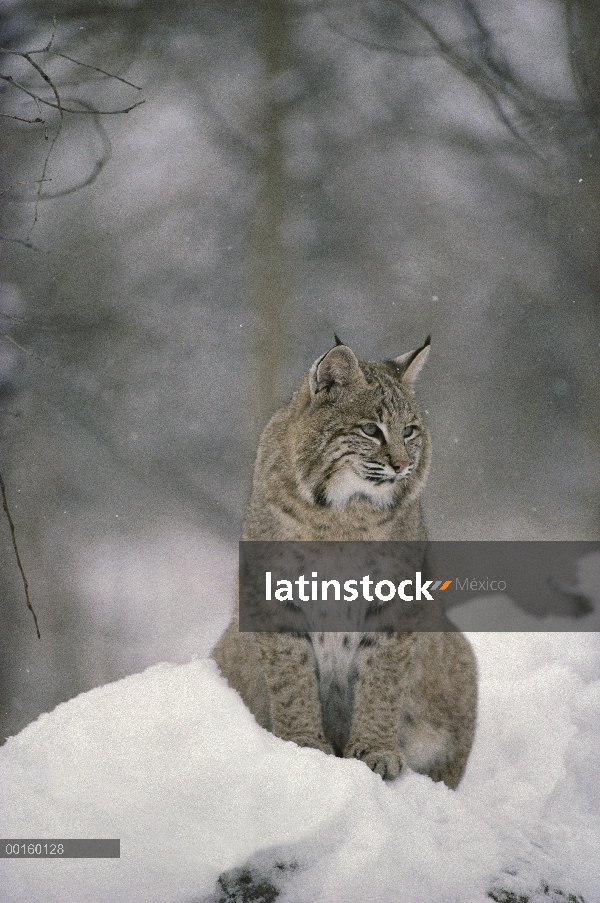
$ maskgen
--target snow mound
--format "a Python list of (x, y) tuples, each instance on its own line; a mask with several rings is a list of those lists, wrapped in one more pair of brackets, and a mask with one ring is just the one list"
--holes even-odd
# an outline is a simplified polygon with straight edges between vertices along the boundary
[(175, 903), (211, 897), (220, 874), (242, 866), (279, 875), (280, 900), (372, 903), (485, 903), (489, 889), (517, 881), (531, 894), (545, 882), (593, 901), (600, 896), (600, 877), (597, 852), (600, 847), (600, 644), (594, 634), (472, 634), (482, 681), (477, 738), (464, 781), (456, 792), (412, 772), (387, 784), (357, 760), (341, 760), (281, 740), (260, 729), (235, 692), (228, 688), (211, 660), (177, 666), (164, 664), (81, 695), (35, 721), (0, 749), (0, 779), (3, 788), (2, 833), (5, 838), (120, 837), (121, 859), (0, 860), (0, 881), (4, 903)]

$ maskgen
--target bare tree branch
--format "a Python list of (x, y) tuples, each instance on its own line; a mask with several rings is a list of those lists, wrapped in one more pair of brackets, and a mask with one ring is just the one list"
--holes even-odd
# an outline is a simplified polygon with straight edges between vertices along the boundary
[(134, 84), (121, 77), (108, 72), (100, 68), (75, 59), (61, 52), (48, 49), (38, 50), (40, 51), (29, 51), (30, 55), (47, 52), (60, 57), (78, 65), (93, 70), (118, 81), (141, 92), (141, 87)]
[(27, 53), (20, 54), (38, 73), (49, 86), (52, 90), (56, 100), (59, 112), (59, 124), (56, 132), (52, 140), (46, 156), (36, 195), (34, 211), (34, 219), (25, 241), (29, 241), (30, 236), (38, 220), (39, 204), (42, 189), (42, 185), (45, 180), (50, 158), (63, 127), (64, 115), (58, 90), (48, 75)]
[[(0, 233), (0, 241), (18, 244), (23, 246), (28, 249), (40, 252), (42, 251), (42, 249), (32, 244), (30, 241), (7, 236), (1, 235)], [(47, 251), (42, 253), (48, 253)]]
[[(112, 155), (112, 146), (107, 134), (100, 121), (99, 114), (95, 113), (94, 109), (89, 105), (90, 111), (93, 115), (94, 125), (102, 143), (102, 150), (89, 175), (74, 185), (52, 192), (42, 192), (40, 183), (40, 189), (38, 193), (38, 199), (42, 201), (54, 199), (69, 195), (93, 183), (110, 159)], [(86, 105), (86, 101), (78, 100), (82, 105)]]
[(3, 508), (7, 518), (10, 530), (12, 543), (24, 588), (27, 606), (32, 614), (38, 638), (41, 639), (41, 634), (39, 629), (37, 617), (30, 600), (28, 583), (22, 563), (16, 539), (15, 528), (8, 504), (5, 485), (1, 472), (0, 475), (0, 489), (2, 496)]
[[(485, 95), (505, 128), (541, 162), (547, 165), (546, 161), (524, 133), (515, 120), (522, 119), (532, 120), (541, 114), (540, 106), (523, 86), (514, 77), (507, 62), (494, 44), (493, 39), (472, 2), (463, 0), (463, 10), (472, 27), (474, 40), (478, 53), (470, 54), (463, 52), (457, 44), (447, 40), (433, 24), (417, 9), (406, 0), (394, 0), (394, 5), (414, 22), (430, 39), (435, 53), (479, 88)], [(429, 52), (422, 50), (415, 51), (386, 40), (382, 41), (354, 34), (326, 19), (329, 29), (352, 41), (379, 52), (386, 52), (409, 56), (425, 56)]]
[[(3, 189), (0, 189), (0, 197), (13, 188), (20, 185), (23, 186), (37, 184), (43, 180), (29, 180), (25, 181), (16, 182), (10, 185)], [(46, 179), (42, 181), (48, 181), (46, 182), (53, 181), (50, 179)]]
[[(42, 200), (60, 197), (70, 194), (92, 183), (97, 177), (110, 158), (112, 149), (108, 138), (98, 119), (99, 116), (127, 114), (145, 102), (143, 99), (125, 108), (114, 110), (99, 110), (93, 105), (81, 99), (76, 99), (76, 103), (82, 105), (80, 109), (64, 105), (58, 88), (48, 73), (33, 57), (42, 54), (51, 54), (120, 82), (140, 92), (140, 87), (120, 77), (100, 68), (80, 61), (52, 47), (56, 31), (56, 20), (54, 20), (52, 33), (49, 41), (43, 48), (25, 51), (18, 51), (7, 48), (0, 48), (0, 52), (25, 60), (52, 91), (55, 100), (50, 101), (17, 80), (11, 75), (0, 74), (0, 79), (31, 98), (37, 104), (40, 115), (34, 119), (30, 119), (6, 113), (0, 115), (30, 124), (43, 123), (45, 140), (48, 140), (48, 125), (41, 112), (40, 104), (58, 110), (59, 122), (45, 157), (44, 163), (36, 194), (33, 221), (26, 237), (25, 241), (12, 239), (17, 243), (33, 249), (29, 239), (39, 219), (39, 205)], [(103, 149), (90, 174), (84, 179), (73, 186), (53, 193), (43, 193), (42, 189), (54, 149), (63, 129), (65, 114), (94, 116), (96, 129), (102, 141)]]
[(67, 107), (60, 103), (53, 103), (41, 97), (18, 82), (12, 76), (0, 75), (0, 78), (19, 89), (38, 102), (55, 109), (57, 109), (63, 113), (67, 113), (79, 115), (83, 114), (92, 115), (115, 115), (126, 114), (145, 103), (145, 100), (140, 100), (128, 107), (116, 110), (103, 110), (93, 109), (79, 110)]
[(28, 119), (11, 114), (0, 112), (0, 116), (12, 119), (29, 124), (41, 123), (44, 121), (42, 117), (37, 117), (34, 119)]

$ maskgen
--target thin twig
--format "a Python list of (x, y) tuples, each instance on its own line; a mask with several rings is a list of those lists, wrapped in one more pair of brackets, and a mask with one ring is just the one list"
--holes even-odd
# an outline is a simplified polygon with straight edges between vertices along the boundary
[(4, 53), (25, 58), (31, 63), (29, 56), (49, 53), (67, 60), (78, 65), (100, 73), (112, 79), (116, 80), (141, 92), (142, 88), (122, 78), (99, 67), (85, 63), (59, 51), (52, 50), (48, 44), (46, 47), (36, 50), (31, 50), (26, 52), (20, 51), (16, 51), (6, 48), (0, 48), (0, 53)]
[(29, 316), (19, 316), (12, 314), (0, 309), (0, 318), (3, 318), (19, 324), (34, 324), (39, 329), (52, 329), (52, 326), (46, 325), (41, 321)]
[[(25, 186), (39, 183), (43, 180), (30, 180), (26, 181), (22, 181), (16, 182), (0, 190), (0, 197), (17, 186)], [(48, 182), (52, 181), (52, 179), (46, 179), (42, 181)]]
[(18, 349), (23, 352), (29, 355), (32, 353), (22, 346), (7, 333), (0, 333), (0, 337), (6, 340), (12, 344)]
[(126, 108), (115, 110), (78, 110), (53, 103), (40, 97), (15, 80), (12, 76), (0, 75), (1, 79), (18, 88), (31, 97), (41, 103), (52, 108), (61, 110), (65, 113), (76, 114), (99, 115), (116, 115), (125, 114), (145, 103), (145, 100), (141, 100)]
[(37, 117), (34, 119), (28, 119), (11, 114), (0, 112), (0, 116), (13, 119), (22, 122), (29, 124), (41, 123), (44, 121), (41, 117)]
[(25, 247), (30, 250), (45, 253), (49, 253), (48, 251), (44, 251), (40, 248), (32, 244), (30, 241), (6, 236), (0, 234), (0, 241), (12, 243), (21, 245)]
[(108, 72), (98, 67), (84, 63), (61, 52), (48, 49), (37, 51), (29, 51), (30, 54), (48, 52), (81, 66), (95, 71), (107, 76), (135, 89), (141, 92), (142, 88), (118, 76)]
[(8, 505), (4, 481), (0, 472), (0, 490), (2, 495), (3, 507), (5, 513), (9, 524), (11, 535), (12, 543), (24, 588), (27, 605), (32, 614), (38, 638), (41, 639), (41, 634), (39, 629), (37, 617), (30, 600), (28, 584), (20, 556), (15, 534), (15, 528)]
[(422, 58), (429, 55), (433, 55), (436, 51), (433, 48), (426, 52), (420, 49), (416, 50), (411, 49), (387, 42), (376, 40), (352, 33), (342, 26), (338, 25), (325, 18), (326, 26), (335, 33), (367, 48), (380, 52), (388, 52), (405, 56)]
[(63, 189), (52, 192), (42, 190), (41, 183), (38, 196), (40, 201), (48, 200), (66, 196), (80, 190), (82, 188), (93, 183), (112, 156), (112, 146), (109, 138), (103, 126), (99, 115), (95, 113), (93, 106), (86, 101), (79, 99), (79, 103), (89, 108), (90, 112), (94, 114), (93, 119), (94, 126), (102, 144), (102, 149), (98, 158), (94, 164), (93, 168), (89, 175), (75, 184)]
[(26, 59), (48, 84), (53, 91), (59, 111), (59, 123), (47, 153), (37, 191), (34, 210), (34, 219), (30, 229), (26, 237), (26, 241), (29, 241), (31, 234), (38, 220), (39, 210), (39, 204), (41, 196), (42, 185), (45, 180), (50, 159), (52, 152), (61, 133), (64, 121), (64, 115), (58, 90), (50, 78), (45, 72), (27, 53), (22, 53), (23, 58)]
[(53, 26), (50, 38), (45, 48), (45, 50), (49, 52), (54, 41), (57, 29), (57, 19), (55, 14), (53, 17)]

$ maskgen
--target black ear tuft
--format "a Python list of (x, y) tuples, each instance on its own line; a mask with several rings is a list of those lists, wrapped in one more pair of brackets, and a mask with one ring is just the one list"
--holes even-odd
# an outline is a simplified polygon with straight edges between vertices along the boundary
[(334, 337), (336, 342), (336, 346), (342, 345), (344, 344), (337, 334), (334, 331)]
[(418, 348), (413, 351), (405, 353), (396, 358), (394, 362), (399, 367), (403, 368), (401, 379), (407, 386), (412, 387), (428, 356), (431, 343), (431, 336), (429, 335), (423, 344)]

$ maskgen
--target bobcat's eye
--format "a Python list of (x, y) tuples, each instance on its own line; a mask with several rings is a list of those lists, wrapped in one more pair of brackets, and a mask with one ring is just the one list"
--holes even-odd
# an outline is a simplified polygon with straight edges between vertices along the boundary
[(409, 425), (404, 428), (402, 432), (403, 438), (407, 439), (413, 437), (416, 433), (416, 431), (413, 425)]
[(369, 437), (376, 437), (380, 432), (380, 430), (376, 423), (368, 422), (360, 425), (361, 430)]

